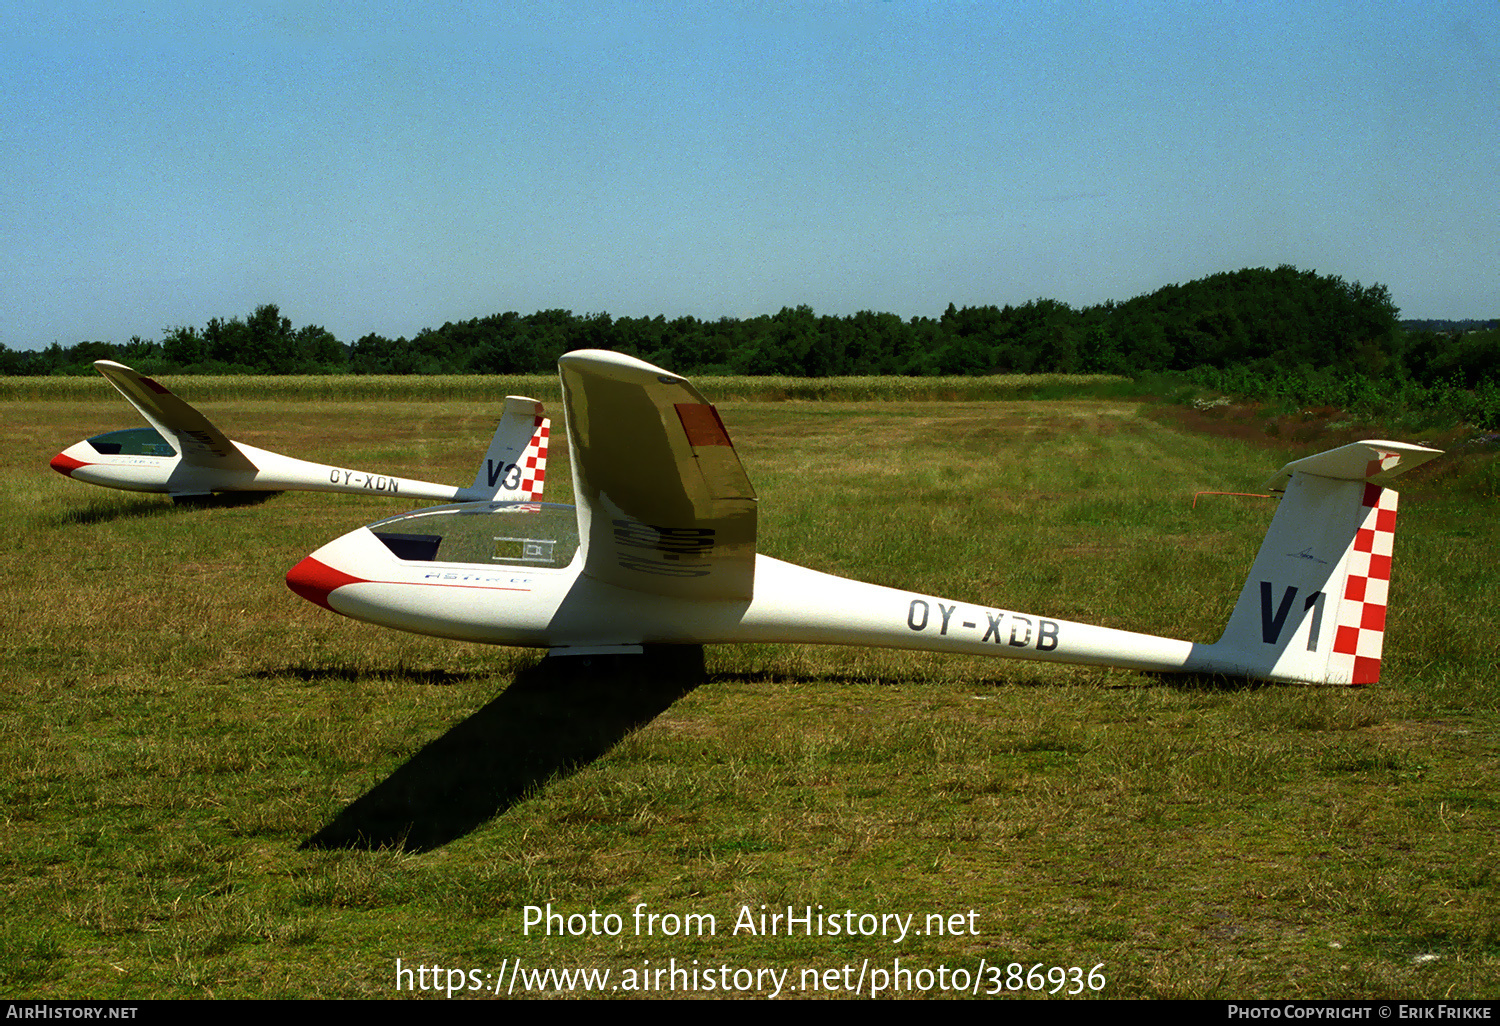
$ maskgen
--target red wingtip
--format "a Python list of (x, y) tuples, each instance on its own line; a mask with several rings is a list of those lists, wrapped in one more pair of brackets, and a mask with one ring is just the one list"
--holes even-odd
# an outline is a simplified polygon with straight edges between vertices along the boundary
[(298, 596), (332, 611), (337, 612), (328, 602), (328, 596), (338, 588), (351, 583), (364, 583), (363, 579), (346, 574), (330, 567), (311, 557), (306, 557), (286, 574), (287, 585)]
[(62, 452), (53, 457), (49, 464), (52, 469), (65, 476), (71, 477), (74, 470), (89, 465), (84, 462), (73, 458)]

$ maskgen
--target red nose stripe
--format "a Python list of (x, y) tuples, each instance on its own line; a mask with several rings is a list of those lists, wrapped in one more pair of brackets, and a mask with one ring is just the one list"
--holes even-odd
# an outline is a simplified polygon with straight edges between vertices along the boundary
[(327, 601), (329, 595), (338, 588), (353, 583), (368, 583), (363, 579), (349, 575), (328, 566), (311, 557), (306, 557), (287, 573), (286, 580), (290, 589), (304, 599), (336, 612)]
[(60, 474), (71, 477), (72, 471), (89, 464), (73, 458), (63, 453), (59, 453), (51, 459), (49, 466)]

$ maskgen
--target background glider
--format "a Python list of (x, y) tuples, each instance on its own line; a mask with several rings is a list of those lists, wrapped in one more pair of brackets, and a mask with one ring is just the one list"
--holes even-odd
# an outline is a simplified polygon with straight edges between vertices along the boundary
[(688, 381), (637, 359), (608, 351), (577, 351), (559, 361), (577, 508), (542, 503), (462, 503), (400, 514), (352, 532), (318, 549), (286, 575), (292, 591), (337, 613), (398, 629), (468, 641), (550, 648), (553, 654), (632, 652), (652, 643), (793, 642), (885, 646), (1163, 671), (1212, 673), (1280, 681), (1361, 684), (1377, 681), (1397, 505), (1388, 481), (1440, 453), (1400, 442), (1363, 441), (1288, 464), (1267, 485), (1285, 493), (1220, 642), (1207, 646), (854, 582), (756, 554), (756, 496), (717, 413)]
[(101, 360), (93, 365), (141, 414), (151, 427), (109, 432), (74, 444), (50, 460), (51, 467), (66, 476), (95, 485), (133, 491), (167, 493), (177, 500), (201, 499), (215, 492), (276, 491), (319, 491), (390, 495), (442, 501), (533, 500), (542, 496), (550, 428), (541, 404), (525, 397), (507, 396), (499, 425), (471, 486), (462, 488), (302, 461), (230, 440), (200, 412), (154, 380), (120, 364)]

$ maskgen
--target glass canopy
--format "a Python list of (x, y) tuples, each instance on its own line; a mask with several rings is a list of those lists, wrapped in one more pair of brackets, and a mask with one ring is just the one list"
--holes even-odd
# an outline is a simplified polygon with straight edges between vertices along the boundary
[(493, 566), (510, 565), (534, 568), (566, 568), (579, 548), (576, 515), (573, 506), (548, 503), (472, 502), (441, 506), (404, 513), (369, 525), (369, 529), (401, 560)]
[(147, 427), (113, 431), (89, 438), (88, 443), (101, 455), (151, 456), (170, 457), (177, 455), (176, 451), (155, 429)]

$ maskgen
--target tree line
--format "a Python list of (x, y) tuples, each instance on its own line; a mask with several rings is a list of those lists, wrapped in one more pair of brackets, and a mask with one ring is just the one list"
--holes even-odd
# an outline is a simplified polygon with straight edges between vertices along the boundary
[(1285, 265), (1221, 273), (1124, 301), (1076, 309), (1056, 300), (1039, 299), (1016, 306), (949, 307), (938, 319), (862, 311), (848, 316), (819, 315), (805, 305), (751, 318), (625, 317), (557, 310), (501, 313), (424, 329), (411, 338), (369, 334), (347, 345), (319, 326), (294, 327), (275, 305), (262, 305), (246, 317), (164, 329), (157, 341), (134, 337), (127, 343), (91, 342), (30, 352), (0, 347), (0, 374), (87, 374), (94, 359), (115, 359), (148, 373), (353, 374), (484, 374), (551, 373), (563, 352), (595, 347), (629, 353), (684, 374), (778, 375), (808, 377), (855, 375), (977, 375), (1015, 373), (1104, 373), (1130, 376), (1206, 368), (1312, 372), (1474, 387), (1481, 382), (1500, 383), (1500, 333), (1491, 321), (1483, 330), (1407, 330), (1385, 285), (1363, 285)]

